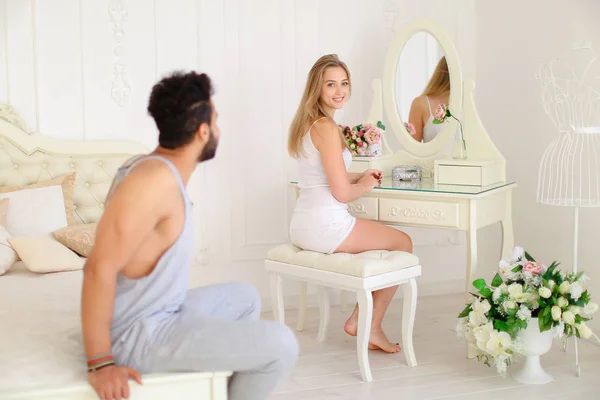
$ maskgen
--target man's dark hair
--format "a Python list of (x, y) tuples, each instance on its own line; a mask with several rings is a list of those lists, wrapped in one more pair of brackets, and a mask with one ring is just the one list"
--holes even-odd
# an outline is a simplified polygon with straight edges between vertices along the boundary
[(165, 77), (154, 86), (151, 93), (147, 110), (154, 120), (159, 131), (159, 145), (165, 148), (172, 149), (184, 146), (190, 143), (202, 123), (211, 124), (212, 108), (210, 99), (213, 94), (213, 90), (210, 78), (205, 74), (199, 74), (193, 71), (186, 73), (179, 71)]

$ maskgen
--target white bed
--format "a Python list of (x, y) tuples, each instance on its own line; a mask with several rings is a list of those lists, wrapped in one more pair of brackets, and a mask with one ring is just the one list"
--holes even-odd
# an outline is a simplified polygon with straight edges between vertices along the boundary
[[(61, 272), (42, 274), (30, 272), (21, 261), (16, 263), (10, 271), (0, 277), (0, 399), (38, 399), (85, 400), (98, 398), (87, 382), (79, 318), (82, 271)], [(0, 186), (27, 185), (44, 181), (75, 170), (77, 175), (74, 194), (75, 214), (78, 223), (95, 223), (102, 213), (104, 199), (116, 170), (128, 157), (148, 151), (141, 144), (124, 141), (101, 141), (93, 142), (56, 140), (36, 133), (28, 134), (22, 121), (10, 106), (0, 105)], [(206, 399), (225, 400), (228, 372), (208, 372), (153, 375), (143, 376), (143, 386), (131, 382), (131, 399)]]

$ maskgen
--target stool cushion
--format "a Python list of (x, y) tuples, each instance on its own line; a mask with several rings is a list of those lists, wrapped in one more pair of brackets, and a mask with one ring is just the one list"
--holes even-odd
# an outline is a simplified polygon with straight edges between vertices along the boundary
[(317, 252), (303, 250), (291, 244), (284, 244), (270, 250), (267, 255), (268, 260), (327, 271), (332, 272), (360, 277), (368, 277), (420, 265), (419, 258), (413, 254), (401, 251), (396, 251), (374, 250), (355, 254), (343, 253), (326, 254)]

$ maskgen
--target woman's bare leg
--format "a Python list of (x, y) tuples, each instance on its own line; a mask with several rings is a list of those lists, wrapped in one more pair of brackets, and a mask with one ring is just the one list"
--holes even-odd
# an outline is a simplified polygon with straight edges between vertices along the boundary
[[(380, 250), (412, 252), (412, 241), (408, 235), (398, 230), (370, 220), (357, 219), (354, 229), (348, 237), (335, 252), (358, 253), (370, 250)], [(384, 334), (381, 324), (386, 311), (398, 287), (394, 286), (373, 292), (373, 315), (369, 348), (374, 349), (378, 348), (387, 352), (394, 353), (400, 350), (399, 345), (391, 343)], [(345, 332), (356, 337), (358, 321), (358, 303), (345, 326)]]

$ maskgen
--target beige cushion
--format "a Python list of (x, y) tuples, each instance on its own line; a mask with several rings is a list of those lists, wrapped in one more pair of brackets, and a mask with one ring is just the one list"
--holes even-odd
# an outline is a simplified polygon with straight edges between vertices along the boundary
[(66, 227), (53, 232), (52, 234), (56, 240), (80, 255), (87, 258), (94, 244), (97, 223), (91, 223), (89, 224), (82, 224)]
[(5, 193), (17, 191), (59, 185), (61, 186), (64, 200), (64, 205), (68, 226), (77, 224), (77, 220), (75, 218), (74, 193), (74, 187), (76, 178), (76, 174), (74, 172), (58, 176), (55, 178), (29, 185), (23, 186), (6, 186), (0, 187), (0, 193)]
[(66, 217), (63, 193), (62, 189), (60, 185), (32, 188), (25, 190), (18, 190), (4, 193), (0, 193), (0, 198), (10, 199), (10, 206), (7, 214), (5, 228), (15, 237), (39, 237), (44, 236), (52, 238), (52, 232), (65, 227), (68, 225)]
[(342, 253), (327, 254), (303, 250), (291, 244), (283, 244), (269, 251), (267, 255), (268, 260), (317, 269), (332, 272), (360, 277), (369, 277), (419, 265), (419, 258), (413, 254), (400, 251), (394, 251), (374, 250), (356, 254)]
[(67, 271), (79, 270), (83, 268), (85, 260), (81, 258), (62, 244), (51, 238), (43, 237), (22, 237), (18, 238), (11, 238), (8, 240), (28, 269), (37, 273), (43, 273)]

